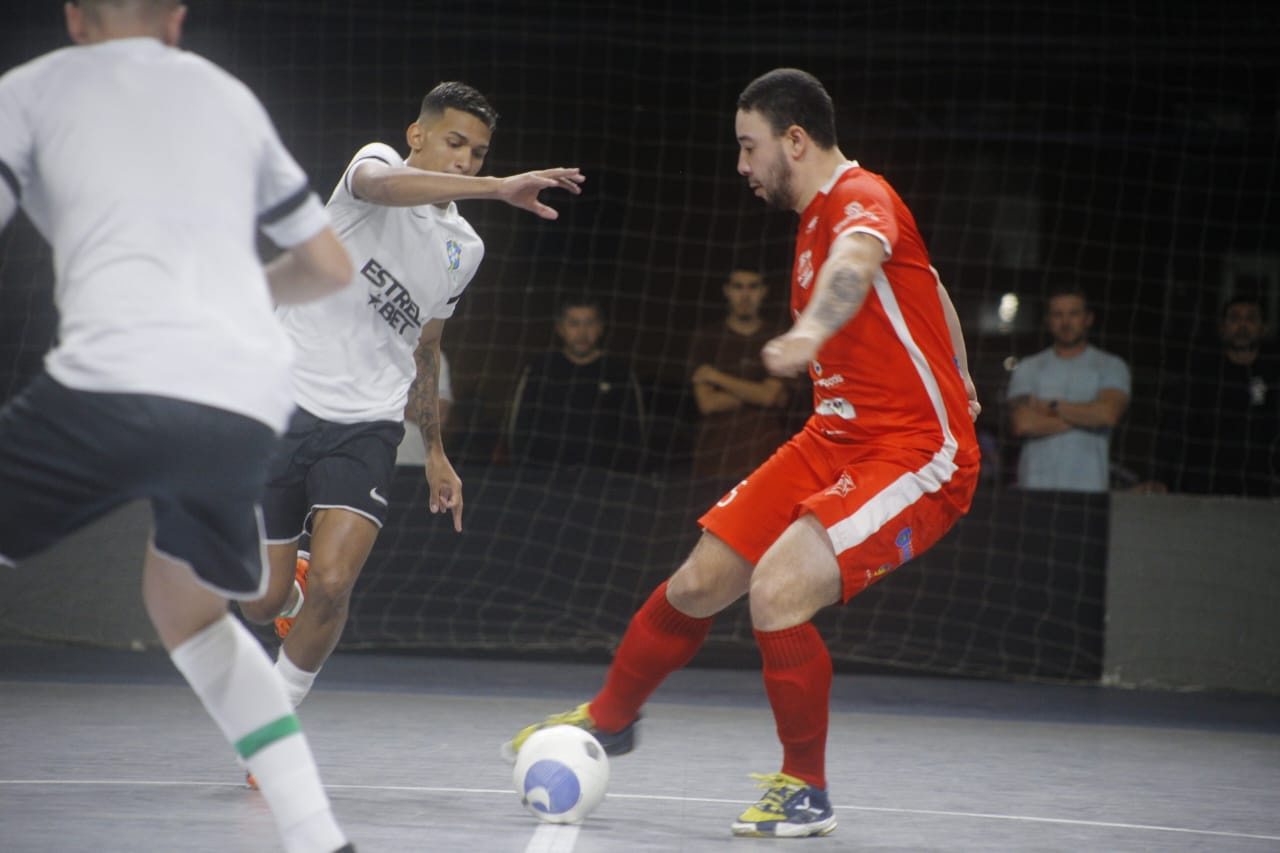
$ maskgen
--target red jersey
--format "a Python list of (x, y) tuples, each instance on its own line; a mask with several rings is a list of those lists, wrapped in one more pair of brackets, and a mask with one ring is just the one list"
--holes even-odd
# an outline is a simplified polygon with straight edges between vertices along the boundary
[(884, 178), (853, 163), (843, 165), (804, 210), (799, 223), (791, 297), (793, 317), (798, 317), (810, 300), (817, 277), (837, 236), (860, 231), (880, 239), (888, 257), (875, 279), (861, 310), (825, 343), (809, 367), (814, 389), (814, 413), (806, 426), (835, 441), (944, 455), (949, 461), (977, 462), (977, 447), (965, 390), (926, 248), (909, 209)]

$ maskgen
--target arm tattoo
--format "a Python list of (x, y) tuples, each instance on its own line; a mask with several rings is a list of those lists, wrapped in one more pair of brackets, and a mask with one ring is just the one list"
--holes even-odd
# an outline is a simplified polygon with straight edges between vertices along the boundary
[(415, 352), (416, 376), (409, 389), (408, 414), (413, 421), (418, 424), (425, 445), (428, 449), (441, 443), (438, 400), (439, 359), (436, 347), (432, 345), (419, 346)]
[(869, 291), (871, 284), (869, 277), (852, 268), (842, 268), (834, 272), (821, 293), (817, 294), (809, 315), (824, 329), (833, 333), (843, 326), (861, 307)]

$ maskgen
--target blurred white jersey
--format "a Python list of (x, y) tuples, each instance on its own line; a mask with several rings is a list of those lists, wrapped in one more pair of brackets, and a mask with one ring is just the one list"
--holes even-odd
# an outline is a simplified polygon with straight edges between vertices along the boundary
[(356, 270), (353, 285), (330, 297), (302, 305), (280, 307), (276, 312), (299, 352), (294, 371), (294, 398), (298, 405), (321, 418), (341, 424), (402, 419), (408, 391), (416, 372), (414, 354), (422, 329), (431, 319), (451, 317), (460, 296), (473, 277), (483, 256), (483, 242), (455, 206), (390, 207), (360, 201), (351, 190), (351, 174), (358, 164), (371, 158), (399, 167), (405, 162), (390, 146), (374, 142), (358, 150), (326, 205), (334, 226), (348, 250)]
[(243, 84), (208, 61), (150, 38), (129, 38), (55, 50), (0, 77), (0, 197), (9, 192), (53, 247), (59, 317), (58, 342), (46, 358), (47, 372), (64, 386), (87, 391), (153, 394), (225, 409), (283, 429), (293, 408), (289, 387), (290, 345), (276, 322), (254, 235), (260, 226), (279, 246), (294, 246), (314, 236), (329, 223), (303, 172), (283, 146), (263, 107)]

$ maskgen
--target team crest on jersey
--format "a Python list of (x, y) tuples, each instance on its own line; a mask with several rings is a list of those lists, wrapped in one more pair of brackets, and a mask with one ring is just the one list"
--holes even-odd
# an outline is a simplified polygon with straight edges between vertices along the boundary
[(847, 472), (842, 472), (835, 485), (825, 492), (826, 495), (838, 495), (842, 497), (846, 496), (852, 491), (856, 490), (856, 486)]
[(448, 265), (448, 269), (452, 271), (457, 271), (460, 267), (462, 248), (460, 243), (450, 238), (446, 243)]
[(814, 271), (811, 250), (807, 250), (801, 254), (797, 260), (796, 277), (796, 282), (802, 290), (806, 290), (811, 286), (814, 276)]

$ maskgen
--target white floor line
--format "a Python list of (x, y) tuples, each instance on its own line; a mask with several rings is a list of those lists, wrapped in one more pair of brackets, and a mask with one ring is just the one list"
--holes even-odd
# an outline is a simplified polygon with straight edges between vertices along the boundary
[(541, 823), (537, 828), (525, 849), (525, 853), (572, 853), (581, 827), (573, 824), (557, 824)]
[[(845, 805), (833, 804), (835, 810), (918, 815), (1078, 826), (1180, 834), (1209, 837), (1271, 841), (1280, 842), (1280, 835), (1262, 834), (1161, 825), (965, 811)], [(131, 787), (245, 787), (242, 782), (187, 780), (96, 780), (0, 779), (0, 786), (82, 786)], [(509, 797), (518, 805), (515, 793), (509, 789), (467, 788), (452, 786), (413, 786), (325, 784), (327, 790), (346, 790), (499, 795)], [(743, 800), (735, 799), (616, 793), (610, 792), (607, 799), (702, 803), (742, 805)], [(552, 830), (578, 826), (539, 824), (539, 831), (546, 829), (545, 834), (553, 838), (571, 833), (557, 833)], [(573, 831), (570, 846), (546, 848), (547, 853), (568, 853), (577, 834)], [(528, 847), (527, 853), (544, 850), (539, 847)]]

